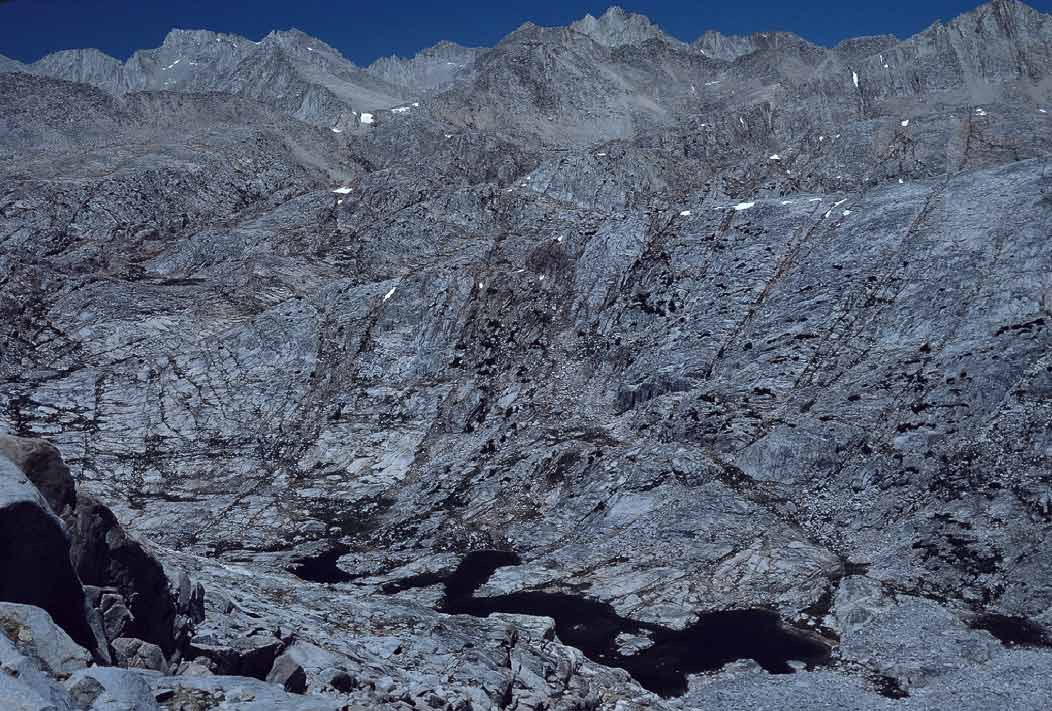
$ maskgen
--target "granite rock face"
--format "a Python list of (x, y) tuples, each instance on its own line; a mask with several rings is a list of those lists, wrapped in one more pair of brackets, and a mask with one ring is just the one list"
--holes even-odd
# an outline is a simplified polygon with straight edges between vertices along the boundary
[[(0, 429), (44, 440), (34, 491), (17, 494), (72, 543), (74, 569), (107, 640), (133, 638), (161, 649), (169, 676), (127, 668), (161, 704), (233, 704), (231, 678), (263, 708), (703, 708), (1039, 708), (1052, 678), (1052, 428), (1052, 19), (1016, 1), (997, 0), (909, 38), (861, 37), (828, 49), (786, 32), (679, 42), (642, 17), (616, 10), (557, 29), (525, 24), (491, 49), (443, 46), (357, 70), (321, 42), (291, 31), (261, 41), (181, 30), (122, 66), (81, 51), (0, 74)], [(744, 625), (714, 651), (733, 660), (696, 675), (641, 664), (674, 639), (702, 649), (706, 620), (761, 609), (770, 630), (832, 650), (812, 660), (726, 651), (753, 640)], [(152, 649), (120, 642), (123, 658), (158, 668)], [(57, 447), (77, 484), (72, 500), (49, 446)], [(502, 563), (471, 569), (472, 554), (488, 551)], [(108, 681), (83, 679), (77, 689), (102, 693)]]

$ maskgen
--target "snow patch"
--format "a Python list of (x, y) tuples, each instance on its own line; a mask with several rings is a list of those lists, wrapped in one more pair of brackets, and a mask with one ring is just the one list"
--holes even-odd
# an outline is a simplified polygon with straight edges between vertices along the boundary
[(349, 194), (354, 189), (350, 187), (338, 187), (331, 192), (343, 195)]
[(181, 62), (181, 58), (176, 60), (171, 64), (166, 67), (163, 68), (162, 71), (167, 71), (173, 68)]
[(749, 209), (755, 206), (755, 202), (741, 202), (734, 206), (735, 211), (741, 211)]
[(337, 128), (333, 127), (335, 128), (331, 128), (331, 131), (335, 133), (342, 133), (342, 129)]
[(843, 210), (843, 214), (844, 216), (848, 216), (852, 214), (852, 211), (850, 210), (845, 210), (847, 209)]
[(409, 111), (411, 107), (409, 106), (404, 106), (400, 107), (392, 108), (391, 111), (393, 113), (404, 113)]
[(907, 119), (901, 121), (900, 124), (903, 127), (908, 127), (911, 120)]
[(602, 152), (594, 154), (597, 157), (606, 157), (608, 153)]
[(793, 201), (791, 200), (783, 200), (782, 202), (781, 200), (781, 205), (784, 206), (791, 204), (792, 204)]
[(397, 287), (393, 287), (384, 295), (383, 300), (385, 302), (391, 298), (391, 297), (395, 292)]
[(977, 108), (975, 112), (977, 116), (982, 117), (986, 116), (988, 114), (981, 108)]
[(1047, 114), (1048, 113), (1047, 110), (1043, 109), (1039, 109), (1038, 111), (1043, 114)]
[(769, 160), (776, 161), (780, 161), (781, 159), (780, 155), (778, 154), (774, 154), (769, 157)]
[(372, 113), (367, 113), (363, 112), (360, 116), (360, 123), (365, 124), (370, 124), (374, 123), (374, 117)]
[(852, 78), (855, 88), (859, 88), (860, 83), (859, 81), (859, 77), (857, 73), (853, 71), (852, 74)]
[(687, 217), (691, 216), (692, 215), (692, 211), (688, 210), (684, 210), (679, 212), (680, 216)]
[(808, 202), (821, 202), (822, 198), (811, 198), (813, 199), (809, 199)]

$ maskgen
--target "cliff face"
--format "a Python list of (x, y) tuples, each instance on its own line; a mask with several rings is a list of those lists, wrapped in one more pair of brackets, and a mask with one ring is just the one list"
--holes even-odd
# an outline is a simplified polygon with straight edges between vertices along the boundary
[[(0, 74), (0, 428), (47, 438), (61, 450), (79, 482), (164, 559), (217, 592), (192, 643), (209, 670), (245, 674), (284, 649), (304, 671), (307, 689), (357, 703), (425, 703), (582, 708), (788, 708), (813, 703), (908, 708), (1040, 706), (1049, 689), (1051, 458), (1052, 221), (1052, 19), (1017, 2), (997, 1), (906, 40), (868, 36), (826, 49), (784, 32), (675, 41), (642, 17), (617, 10), (558, 29), (524, 25), (491, 49), (438, 48), (360, 70), (301, 32), (274, 33), (260, 43), (202, 32), (173, 32), (163, 45), (115, 66), (91, 53), (53, 55), (26, 72)], [(722, 639), (710, 667), (690, 666), (713, 636)], [(483, 564), (469, 553), (502, 550), (499, 566)]]

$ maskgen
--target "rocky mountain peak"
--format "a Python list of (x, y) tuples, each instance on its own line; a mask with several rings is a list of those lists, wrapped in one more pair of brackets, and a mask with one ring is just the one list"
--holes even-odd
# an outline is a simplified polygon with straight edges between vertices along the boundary
[(611, 6), (598, 18), (589, 14), (568, 26), (572, 30), (587, 35), (600, 44), (613, 48), (625, 45), (638, 44), (651, 39), (660, 39), (673, 42), (679, 42), (666, 34), (645, 16), (633, 13), (628, 13), (619, 6)]

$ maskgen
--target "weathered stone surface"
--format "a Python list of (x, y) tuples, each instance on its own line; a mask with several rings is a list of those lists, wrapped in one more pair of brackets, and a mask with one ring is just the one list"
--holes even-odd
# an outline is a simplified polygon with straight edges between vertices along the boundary
[(75, 485), (72, 477), (58, 450), (52, 445), (44, 440), (13, 437), (5, 434), (0, 434), (0, 455), (5, 456), (19, 468), (33, 484), (45, 499), (53, 512), (59, 515), (75, 503)]
[[(615, 11), (558, 29), (524, 25), (491, 49), (444, 47), (353, 74), (325, 46), (286, 32), (249, 47), (236, 37), (182, 32), (121, 67), (89, 54), (59, 56), (27, 73), (0, 73), (0, 354), (0, 427), (52, 441), (65, 455), (84, 497), (104, 502), (116, 516), (67, 519), (86, 541), (77, 558), (90, 585), (116, 585), (135, 621), (116, 613), (111, 630), (143, 625), (166, 639), (195, 634), (188, 658), (220, 680), (177, 693), (209, 699), (230, 672), (264, 678), (282, 653), (304, 670), (310, 696), (365, 707), (555, 708), (1038, 707), (1045, 688), (1052, 582), (1050, 440), (1052, 281), (1050, 169), (1052, 20), (1021, 3), (998, 0), (904, 40), (868, 36), (825, 49), (787, 32), (676, 42), (643, 18)], [(753, 608), (776, 610), (786, 626), (836, 646), (832, 663), (774, 675), (747, 658), (688, 680), (683, 697), (658, 698), (627, 673), (565, 645), (544, 617), (443, 615), (448, 581), (471, 551), (513, 551), (521, 561), (478, 579), (477, 600), (585, 599), (637, 629), (616, 638), (618, 656), (645, 655), (657, 634), (682, 633), (708, 612)], [(139, 614), (143, 591), (163, 591), (155, 566), (122, 562), (153, 551), (170, 568), (167, 603)], [(1036, 642), (1000, 644), (973, 620), (1012, 619)], [(400, 90), (355, 99), (361, 75)], [(177, 57), (170, 91), (152, 91)], [(263, 85), (247, 57), (281, 80)], [(131, 546), (116, 520), (151, 547)]]
[(98, 667), (78, 671), (62, 684), (78, 708), (85, 708), (94, 711), (123, 711), (130, 709), (137, 711), (159, 711), (161, 707), (157, 703), (147, 678), (133, 670), (108, 667)]
[(148, 669), (164, 673), (168, 673), (168, 664), (161, 648), (156, 645), (137, 639), (124, 637), (114, 640), (112, 644), (117, 662), (122, 667)]
[(305, 693), (307, 686), (307, 677), (303, 668), (289, 654), (285, 653), (276, 658), (272, 667), (266, 678), (268, 682), (279, 684), (288, 692), (300, 694)]
[(37, 661), (43, 670), (56, 676), (63, 676), (85, 667), (92, 661), (90, 652), (75, 642), (52, 618), (45, 610), (28, 605), (0, 602), (0, 631), (15, 647), (21, 654)]

